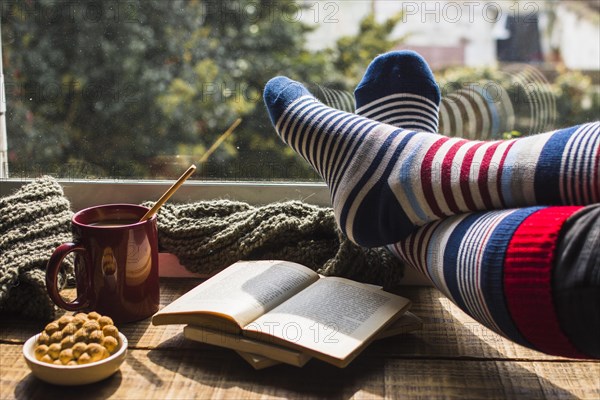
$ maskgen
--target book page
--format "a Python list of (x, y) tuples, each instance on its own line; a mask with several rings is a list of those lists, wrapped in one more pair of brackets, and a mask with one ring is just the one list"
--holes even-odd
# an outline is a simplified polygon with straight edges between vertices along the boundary
[(188, 323), (194, 320), (186, 320), (186, 316), (201, 313), (215, 314), (233, 319), (241, 326), (245, 325), (264, 313), (305, 288), (313, 282), (318, 280), (318, 275), (313, 271), (299, 264), (285, 261), (243, 261), (234, 264), (196, 287), (155, 314), (152, 322), (156, 324), (167, 323), (175, 323), (172, 318), (165, 318), (176, 316), (181, 317), (177, 323)]
[(372, 339), (377, 332), (403, 313), (410, 304), (409, 300), (393, 294), (346, 279), (329, 277), (321, 279), (292, 298), (257, 319), (243, 329), (247, 335), (267, 340), (272, 336), (277, 343), (306, 348), (315, 352), (315, 356), (320, 358), (317, 353), (340, 360), (346, 360)]

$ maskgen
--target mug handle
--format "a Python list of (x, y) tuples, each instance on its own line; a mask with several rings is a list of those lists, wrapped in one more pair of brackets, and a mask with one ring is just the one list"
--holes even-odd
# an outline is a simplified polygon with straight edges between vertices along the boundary
[[(58, 284), (58, 274), (63, 260), (70, 252), (81, 252), (85, 260), (85, 264), (86, 270), (90, 264), (91, 266), (88, 252), (81, 244), (75, 243), (63, 243), (55, 249), (47, 264), (46, 273), (46, 285), (49, 296), (56, 305), (68, 311), (75, 311), (80, 310), (89, 306), (90, 300), (87, 296), (91, 287), (88, 282), (85, 282), (85, 289), (79, 286), (80, 279), (76, 275), (77, 285), (77, 298), (71, 302), (66, 302), (59, 293)], [(89, 278), (89, 274), (86, 272), (86, 278)]]

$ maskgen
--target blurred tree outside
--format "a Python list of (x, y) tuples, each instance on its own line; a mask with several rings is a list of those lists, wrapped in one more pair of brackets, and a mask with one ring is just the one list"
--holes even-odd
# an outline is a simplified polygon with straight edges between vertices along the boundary
[[(483, 68), (452, 67), (436, 73), (436, 78), (444, 98), (462, 89), (476, 87), (488, 93), (492, 102), (509, 101), (514, 114), (515, 122), (512, 132), (500, 133), (495, 139), (523, 136), (559, 128), (577, 125), (600, 119), (600, 91), (598, 84), (594, 84), (592, 77), (579, 71), (570, 71), (559, 68), (552, 68), (543, 72), (535, 67), (519, 64), (509, 64)], [(503, 100), (498, 96), (499, 90), (505, 91), (508, 97)]]
[[(361, 21), (357, 34), (339, 39), (333, 48), (317, 51), (306, 51), (306, 36), (314, 28), (300, 21), (301, 4), (293, 0), (227, 1), (173, 0), (148, 0), (65, 2), (54, 0), (11, 0), (2, 2), (2, 34), (6, 89), (10, 171), (12, 176), (48, 174), (69, 178), (175, 178), (190, 164), (197, 162), (239, 116), (243, 122), (210, 156), (195, 175), (195, 179), (246, 180), (319, 180), (311, 168), (279, 139), (273, 129), (262, 101), (262, 90), (268, 80), (277, 75), (285, 75), (300, 81), (351, 92), (371, 60), (379, 54), (401, 46), (404, 38), (391, 38), (392, 31), (401, 20), (401, 15), (393, 15), (380, 23), (370, 14)], [(550, 87), (556, 102), (560, 125), (578, 123), (595, 118), (600, 100), (586, 76), (576, 73), (559, 74)], [(493, 69), (457, 68), (435, 74), (443, 91), (466, 82), (491, 80), (510, 86), (507, 76)]]
[[(262, 87), (270, 77), (283, 73), (308, 81), (334, 75), (324, 58), (303, 51), (304, 34), (310, 29), (294, 19), (295, 3), (291, 1), (260, 1), (210, 2), (175, 0), (68, 3), (41, 0), (9, 2), (3, 5), (2, 32), (8, 103), (9, 158), (12, 174), (41, 172), (59, 175), (125, 177), (160, 177), (179, 173), (181, 165), (198, 158), (239, 115), (244, 119), (238, 133), (216, 151), (213, 157), (227, 180), (228, 166), (240, 153), (251, 154), (258, 162), (263, 156), (273, 160), (272, 165), (298, 162), (283, 151), (276, 135), (265, 128), (270, 127), (262, 101)], [(255, 176), (268, 175), (263, 171), (249, 172)], [(251, 168), (264, 166), (257, 162)]]
[(242, 124), (199, 168), (196, 178), (217, 179), (315, 180), (319, 177), (277, 137), (272, 128), (262, 101), (262, 89), (270, 77), (283, 74), (304, 82), (351, 90), (372, 58), (390, 48), (392, 42), (386, 39), (398, 20), (398, 16), (378, 25), (371, 15), (362, 22), (359, 35), (340, 39), (337, 48), (314, 53), (305, 50), (306, 34), (313, 29), (298, 19), (300, 8), (296, 1), (205, 1), (191, 0), (64, 3), (51, 0), (7, 2), (3, 4), (2, 29), (8, 103), (9, 160), (13, 176), (47, 173), (69, 178), (88, 178), (175, 177), (190, 163), (196, 162), (236, 118), (242, 117)]
[(369, 14), (361, 21), (358, 31), (356, 35), (342, 37), (336, 41), (336, 49), (329, 50), (334, 57), (333, 62), (335, 69), (345, 77), (349, 87), (353, 88), (357, 85), (371, 61), (378, 55), (399, 47), (405, 39), (404, 37), (396, 38), (391, 37), (393, 30), (402, 19), (402, 13), (398, 13), (379, 23), (377, 22), (374, 14)]

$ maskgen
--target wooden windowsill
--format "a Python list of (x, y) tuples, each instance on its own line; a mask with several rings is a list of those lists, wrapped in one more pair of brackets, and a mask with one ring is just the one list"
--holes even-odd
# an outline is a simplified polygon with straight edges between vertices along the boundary
[[(104, 381), (83, 387), (62, 387), (45, 384), (31, 375), (22, 355), (23, 342), (41, 330), (46, 322), (22, 318), (3, 318), (3, 327), (0, 331), (1, 373), (0, 398), (32, 399), (36, 398), (85, 399), (116, 398), (120, 399), (289, 398), (490, 398), (600, 398), (600, 362), (552, 357), (521, 347), (488, 330), (465, 314), (436, 290), (430, 287), (401, 287), (400, 294), (413, 300), (412, 312), (422, 318), (424, 324), (422, 330), (373, 343), (344, 370), (313, 359), (303, 368), (280, 365), (256, 371), (233, 351), (184, 340), (181, 325), (153, 326), (148, 319), (118, 327), (129, 339), (128, 355), (119, 372)], [(166, 305), (198, 284), (200, 279), (161, 279), (161, 305)]]

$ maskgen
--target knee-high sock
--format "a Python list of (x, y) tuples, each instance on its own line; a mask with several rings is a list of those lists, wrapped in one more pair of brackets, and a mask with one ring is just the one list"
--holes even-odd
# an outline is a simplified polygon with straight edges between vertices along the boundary
[[(565, 266), (557, 266), (557, 249), (561, 243), (565, 223), (587, 208), (576, 206), (548, 206), (473, 213), (450, 217), (426, 225), (402, 241), (390, 247), (402, 260), (421, 271), (442, 292), (469, 315), (489, 328), (520, 344), (550, 354), (579, 358), (600, 357), (597, 345), (589, 344), (589, 337), (600, 337), (600, 324), (589, 324), (589, 320), (600, 320), (600, 311), (594, 301), (564, 306), (560, 311), (554, 305), (560, 286), (552, 279), (557, 269), (564, 271)], [(600, 287), (597, 276), (599, 272), (597, 253), (596, 259), (584, 264), (577, 272), (586, 281), (589, 299), (599, 299)], [(564, 322), (575, 307), (586, 308), (577, 310), (581, 324), (594, 332), (585, 332), (588, 341)], [(570, 285), (569, 292), (575, 294), (582, 284), (580, 279), (577, 285)], [(594, 234), (591, 230), (578, 233), (584, 236)]]
[(471, 141), (428, 133), (409, 131), (330, 108), (317, 101), (301, 84), (284, 77), (276, 77), (265, 86), (264, 97), (272, 122), (281, 138), (312, 165), (328, 185), (337, 221), (344, 233), (357, 244), (371, 247), (394, 243), (404, 238), (417, 227), (440, 218), (465, 212), (541, 204), (587, 204), (600, 201), (600, 123), (592, 123), (514, 140), (489, 142)]
[[(441, 262), (444, 274), (430, 274), (435, 268), (426, 262), (433, 263), (433, 257), (422, 259), (427, 252), (427, 228), (404, 241), (388, 247), (411, 265), (421, 269), (428, 277), (437, 276), (437, 286), (447, 293), (453, 287), (455, 302), (465, 311), (492, 329), (521, 344), (559, 355), (600, 358), (600, 311), (596, 306), (600, 300), (600, 203), (576, 212), (566, 219), (558, 235), (548, 234), (540, 243), (555, 251), (540, 258), (539, 242), (532, 242), (527, 236), (525, 227), (515, 229), (523, 222), (533, 223), (534, 235), (537, 230), (536, 223), (547, 229), (544, 218), (558, 215), (567, 216), (570, 211), (565, 208), (510, 210), (504, 213), (492, 211), (464, 217), (452, 217), (437, 226), (435, 236), (440, 237), (446, 235), (447, 243), (451, 243)], [(415, 125), (428, 121), (437, 127), (437, 114), (431, 113), (431, 106), (439, 106), (439, 90), (425, 61), (413, 52), (393, 52), (374, 59), (355, 93), (358, 114), (405, 129), (420, 129)], [(545, 331), (537, 332), (526, 325), (531, 320), (523, 315), (522, 305), (529, 307), (525, 314), (539, 311), (536, 305), (540, 306), (545, 318), (542, 327), (552, 324), (554, 337), (548, 337)], [(529, 267), (545, 268), (545, 272), (537, 271), (538, 277), (546, 272), (546, 286), (536, 288), (528, 282), (533, 278), (529, 268), (514, 268), (514, 259), (521, 257), (530, 263)], [(509, 284), (510, 306), (516, 315), (512, 317), (506, 305), (507, 297), (504, 291), (503, 270), (510, 271), (513, 284)], [(510, 242), (514, 238), (509, 259), (511, 267), (504, 269), (505, 256)], [(468, 232), (472, 242), (460, 242), (462, 232)], [(451, 284), (440, 283), (449, 275)], [(524, 333), (520, 332), (516, 322), (520, 322)], [(483, 299), (484, 304), (475, 304), (478, 298)], [(535, 212), (540, 212), (535, 218), (528, 219)], [(540, 343), (539, 337), (552, 343)], [(504, 236), (505, 241), (492, 243)], [(494, 268), (496, 275), (490, 273), (489, 268)], [(514, 286), (521, 286), (516, 292)], [(463, 250), (456, 251), (457, 246)], [(553, 263), (544, 265), (545, 261)]]

